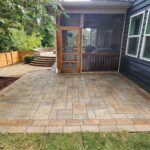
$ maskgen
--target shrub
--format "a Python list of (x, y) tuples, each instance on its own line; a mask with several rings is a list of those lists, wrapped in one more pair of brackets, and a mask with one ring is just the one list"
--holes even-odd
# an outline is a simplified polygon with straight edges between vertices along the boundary
[(15, 49), (19, 51), (31, 51), (36, 48), (41, 47), (41, 42), (43, 38), (42, 37), (40, 33), (32, 33), (31, 35), (27, 35), (25, 31), (22, 29), (23, 30), (19, 30), (13, 29), (11, 32), (11, 36), (13, 44), (13, 49)]
[(24, 62), (28, 64), (30, 63), (34, 60), (34, 56), (25, 56), (24, 58)]

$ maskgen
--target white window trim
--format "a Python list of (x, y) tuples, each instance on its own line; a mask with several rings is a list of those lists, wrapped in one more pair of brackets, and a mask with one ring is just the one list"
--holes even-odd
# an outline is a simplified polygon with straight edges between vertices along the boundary
[[(131, 16), (130, 19), (129, 27), (128, 34), (127, 42), (125, 55), (130, 56), (136, 58), (138, 57), (138, 55), (140, 44), (141, 37), (143, 26), (145, 14), (145, 11), (143, 11), (141, 12)], [(143, 14), (141, 26), (140, 34), (138, 35), (130, 35), (130, 31), (132, 18), (137, 16), (140, 15)], [(129, 39), (134, 37), (138, 37), (139, 38), (138, 43), (138, 45), (136, 55), (128, 54), (128, 53)]]
[(150, 34), (146, 34), (147, 26), (148, 26), (148, 22), (150, 14), (150, 9), (148, 9), (148, 15), (146, 21), (146, 25), (144, 31), (143, 41), (141, 50), (140, 55), (140, 59), (147, 61), (150, 61), (150, 58), (143, 57), (145, 45), (147, 35), (149, 38), (150, 36)]

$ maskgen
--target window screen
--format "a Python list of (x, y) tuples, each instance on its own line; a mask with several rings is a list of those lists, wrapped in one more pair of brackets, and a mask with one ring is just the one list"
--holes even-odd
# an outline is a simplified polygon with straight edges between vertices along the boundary
[(117, 53), (120, 51), (122, 34), (123, 25), (124, 19), (124, 15), (120, 14), (84, 14), (83, 34), (83, 51), (86, 52), (96, 53), (107, 52), (111, 52)]
[(80, 27), (81, 18), (81, 14), (80, 14), (74, 13), (76, 14), (69, 14), (66, 16), (62, 15), (60, 18), (60, 26), (69, 26), (76, 27)]

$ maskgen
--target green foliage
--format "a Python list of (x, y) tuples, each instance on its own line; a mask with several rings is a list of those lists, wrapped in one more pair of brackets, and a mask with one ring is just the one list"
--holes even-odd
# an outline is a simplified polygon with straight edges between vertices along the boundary
[[(55, 35), (54, 37), (55, 25), (55, 21), (54, 17), (57, 14), (63, 13), (64, 11), (60, 4), (59, 0), (0, 0), (0, 34), (4, 35), (1, 41), (0, 40), (1, 44), (0, 51), (10, 49), (10, 47), (15, 45), (17, 46), (16, 43), (12, 45), (10, 44), (12, 44), (11, 40), (12, 40), (11, 36), (12, 29), (15, 29), (22, 32), (21, 29), (24, 29), (27, 35), (31, 35), (30, 39), (31, 43), (27, 42), (29, 43), (27, 44), (31, 46), (25, 46), (25, 50), (27, 47), (31, 47), (32, 43), (33, 45), (39, 45), (36, 43), (40, 41), (35, 41), (35, 44), (34, 44), (33, 40), (36, 35), (37, 38), (37, 33), (40, 33), (44, 38), (43, 40), (41, 39), (43, 46), (54, 46), (55, 41), (54, 43)], [(48, 13), (45, 7), (46, 2), (47, 3), (51, 3), (54, 16), (50, 15)], [(20, 49), (20, 47), (15, 47), (15, 48)], [(26, 40), (23, 42), (22, 43), (26, 43)], [(23, 39), (27, 39), (25, 38), (23, 37)], [(21, 50), (23, 49), (21, 46)], [(24, 33), (23, 36), (25, 36)]]
[(55, 28), (50, 28), (52, 29), (48, 28), (45, 28), (44, 36), (42, 42), (42, 46), (45, 47), (55, 47)]
[(24, 58), (24, 62), (28, 64), (30, 63), (34, 60), (34, 56), (25, 56)]
[(9, 36), (7, 36), (3, 33), (1, 33), (0, 36), (0, 52), (4, 52), (10, 50), (11, 44), (12, 42)]
[(14, 30), (14, 28), (11, 32), (11, 37), (13, 45), (12, 44), (13, 49), (15, 49), (19, 51), (31, 51), (35, 48), (41, 47), (41, 40), (43, 39), (40, 33), (32, 33), (31, 35), (27, 35), (25, 31), (23, 29), (21, 30)]
[(120, 133), (122, 132), (114, 133), (93, 133), (87, 132), (89, 133), (81, 133), (61, 134), (0, 134), (0, 141), (1, 149), (12, 150), (29, 150), (33, 149), (34, 150), (149, 150), (150, 148), (150, 133), (148, 132), (142, 133)]

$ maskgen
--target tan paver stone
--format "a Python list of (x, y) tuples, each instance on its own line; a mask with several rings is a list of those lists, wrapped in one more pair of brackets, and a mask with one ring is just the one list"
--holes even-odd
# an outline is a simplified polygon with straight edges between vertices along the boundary
[(20, 120), (21, 119), (22, 120), (27, 119), (25, 120), (30, 119), (32, 119), (35, 113), (35, 111), (31, 110), (29, 111), (24, 111), (16, 112), (13, 117), (13, 119)]
[(67, 120), (67, 125), (70, 126), (74, 126), (72, 125), (78, 126), (79, 125), (83, 125), (83, 121), (81, 120)]
[(121, 114), (130, 113), (137, 113), (137, 111), (134, 107), (130, 106), (117, 106), (119, 107), (115, 107), (115, 108), (118, 114), (119, 113), (123, 113)]
[(96, 119), (112, 119), (111, 115), (109, 114), (104, 114), (106, 115), (102, 115), (96, 116)]
[(95, 113), (94, 110), (87, 110), (89, 120), (90, 119), (96, 119)]
[(86, 108), (84, 103), (78, 102), (74, 102), (73, 105), (73, 114), (82, 115), (82, 114), (86, 114), (87, 113)]
[(100, 132), (111, 132), (118, 131), (117, 127), (113, 125), (114, 126), (99, 126), (100, 130)]
[(137, 132), (138, 130), (138, 132), (145, 131), (150, 131), (150, 125), (134, 125), (134, 126)]
[(133, 125), (117, 125), (118, 130), (121, 131), (135, 132), (136, 130)]
[(58, 110), (57, 119), (72, 119), (72, 117), (73, 119), (72, 110)]
[(63, 126), (46, 126), (45, 131), (47, 133), (62, 133), (63, 131)]
[(49, 123), (50, 126), (65, 126), (66, 124), (66, 120), (50, 120)]
[(135, 118), (134, 114), (126, 114), (129, 119), (131, 119)]
[(55, 104), (54, 102), (53, 108), (54, 110), (58, 110), (61, 109), (59, 110), (65, 109), (66, 105), (66, 102), (62, 100), (60, 101), (59, 102), (56, 98), (55, 100)]
[(99, 120), (93, 119), (95, 120), (90, 120), (92, 119), (88, 120), (84, 120), (84, 125), (100, 125), (100, 124)]
[(71, 111), (72, 107), (72, 102), (67, 102), (66, 105), (66, 109), (70, 109)]
[(103, 117), (104, 115), (107, 116), (105, 115), (110, 115), (110, 114), (107, 109), (98, 109), (100, 110), (95, 110), (96, 117)]
[(86, 113), (85, 115), (83, 114), (79, 115), (81, 114), (77, 115), (76, 114), (74, 115), (73, 113), (73, 119), (80, 119), (85, 120), (83, 119), (88, 119), (88, 115)]
[(12, 125), (13, 121), (14, 120), (0, 120), (0, 126), (8, 126)]
[(12, 121), (11, 125), (14, 126), (31, 126), (33, 124), (33, 120), (15, 120), (13, 121)]
[(8, 133), (25, 133), (27, 129), (27, 126), (11, 126), (8, 131)]
[(30, 126), (28, 127), (26, 132), (29, 133), (43, 133), (45, 129), (45, 126)]
[(80, 126), (64, 126), (64, 128), (63, 132), (66, 133), (79, 132), (81, 132), (81, 130)]
[(131, 119), (116, 119), (117, 125), (132, 125), (133, 123)]
[(96, 125), (85, 125), (81, 126), (82, 133), (83, 132), (99, 132), (99, 127)]
[(91, 101), (91, 99), (79, 99), (80, 102), (82, 103), (82, 102), (86, 104), (86, 103), (90, 103)]
[(90, 97), (88, 91), (89, 90), (79, 90), (79, 98), (82, 99), (90, 99)]
[(50, 112), (51, 111), (37, 111), (34, 117), (34, 119), (41, 120), (43, 119), (44, 120), (49, 118)]
[(0, 126), (0, 133), (7, 133), (9, 128), (9, 126)]
[(113, 119), (117, 119), (122, 118), (127, 119), (129, 117), (125, 114), (111, 114), (111, 115)]
[(132, 119), (133, 123), (136, 125), (150, 125), (150, 119)]
[(54, 120), (52, 119), (57, 119), (57, 110), (53, 109), (52, 110), (50, 113), (49, 119)]
[(99, 104), (95, 102), (89, 102), (91, 103), (87, 103), (86, 106), (87, 109), (90, 110), (100, 109)]
[(101, 119), (99, 120), (101, 125), (106, 125), (107, 126), (112, 125), (116, 125), (116, 121), (113, 119)]
[(49, 125), (49, 120), (36, 120), (33, 122), (33, 126), (45, 126)]

